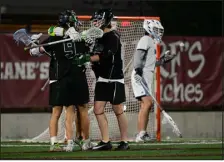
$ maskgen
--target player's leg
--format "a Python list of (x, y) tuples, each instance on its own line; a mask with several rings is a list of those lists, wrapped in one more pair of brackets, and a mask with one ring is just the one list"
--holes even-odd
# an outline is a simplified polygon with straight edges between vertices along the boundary
[(89, 130), (90, 124), (88, 112), (88, 104), (81, 104), (77, 106), (79, 112), (80, 118), (80, 125), (82, 132), (82, 139), (83, 140), (79, 141), (78, 145), (80, 145), (82, 149), (83, 150), (87, 150), (92, 149), (93, 145), (94, 144), (90, 141), (89, 134)]
[(76, 127), (76, 131), (75, 140), (76, 143), (80, 143), (78, 142), (82, 140), (82, 136), (81, 123), (80, 124), (81, 120), (80, 117), (80, 113), (77, 106), (76, 106), (74, 118), (75, 123)]
[[(75, 122), (76, 127), (75, 136), (75, 142), (77, 142), (81, 140), (82, 140), (81, 131), (80, 122), (79, 115), (79, 111), (78, 113), (76, 106), (74, 110), (75, 111), (73, 120), (73, 124)], [(64, 143), (67, 144), (67, 131), (65, 128), (66, 133), (65, 134), (65, 138), (63, 139), (65, 139)]]
[(89, 138), (89, 131), (90, 123), (88, 114), (88, 110), (89, 94), (88, 85), (85, 73), (86, 72), (80, 71), (76, 73), (79, 77), (75, 79), (75, 80), (73, 83), (75, 90), (75, 92), (80, 92), (73, 95), (75, 96), (72, 96), (76, 98), (77, 102), (76, 106), (77, 106), (78, 114), (77, 118), (80, 125), (81, 132), (83, 137), (82, 141), (79, 141), (79, 145), (81, 146), (82, 150), (87, 150), (92, 148), (93, 146)]
[(64, 107), (60, 106), (53, 106), (52, 112), (49, 124), (50, 141), (51, 145), (50, 147), (50, 151), (60, 151), (62, 150), (59, 145), (58, 142), (57, 138), (58, 126), (58, 121), (62, 112), (62, 108)]
[(121, 137), (121, 141), (116, 150), (125, 150), (129, 149), (128, 140), (128, 124), (126, 116), (123, 109), (124, 105), (121, 103), (125, 102), (125, 88), (123, 83), (115, 82), (112, 84), (114, 85), (113, 90), (114, 88), (113, 99), (109, 102), (111, 102), (113, 109), (113, 110), (115, 114), (117, 119), (120, 132)]
[(64, 149), (64, 150), (69, 151), (73, 151), (74, 146), (73, 137), (73, 128), (74, 114), (75, 116), (74, 111), (74, 105), (69, 105), (71, 106), (67, 106), (66, 109), (65, 125), (66, 129), (67, 142), (67, 146)]
[(79, 104), (81, 105), (77, 105), (78, 113), (77, 115), (80, 117), (78, 118), (79, 120), (77, 124), (77, 125), (80, 124), (80, 130), (81, 130), (79, 134), (82, 135), (80, 134), (82, 130), (83, 134), (83, 136), (82, 136), (84, 140), (89, 138), (89, 127), (90, 123), (88, 113), (88, 104)]
[(104, 111), (106, 103), (110, 100), (111, 92), (110, 83), (98, 82), (96, 83), (95, 92), (95, 96), (94, 109), (94, 113), (96, 117), (101, 134), (102, 140), (96, 146), (91, 149), (96, 150), (110, 150), (112, 149), (112, 145), (109, 138), (108, 122), (105, 114)]
[(152, 72), (148, 72), (145, 77), (144, 75), (143, 77), (143, 81), (148, 88), (148, 90), (146, 91), (140, 82), (135, 79), (134, 74), (135, 76), (135, 71), (133, 71), (131, 76), (132, 88), (135, 96), (139, 101), (140, 99), (140, 108), (138, 116), (138, 133), (136, 138), (136, 142), (142, 142), (150, 140), (148, 134), (146, 130), (147, 128), (149, 117), (150, 110), (152, 106), (152, 99), (148, 93), (148, 91), (151, 92), (151, 86), (153, 79), (153, 74)]
[(149, 115), (152, 105), (152, 98), (149, 96), (142, 96), (144, 97), (140, 97), (140, 108), (138, 116), (138, 125), (137, 123), (138, 128), (138, 132), (139, 132), (136, 138), (136, 142), (142, 142), (150, 140), (147, 132), (147, 127), (149, 119)]
[(60, 86), (60, 83), (58, 82), (54, 82), (49, 85), (49, 104), (52, 105), (52, 112), (49, 124), (50, 144), (51, 142), (50, 151), (57, 151), (62, 150), (59, 145), (58, 142), (57, 138), (58, 126), (58, 121), (62, 112), (63, 106), (62, 106), (58, 97), (59, 95), (60, 97), (60, 89), (58, 89), (58, 86)]

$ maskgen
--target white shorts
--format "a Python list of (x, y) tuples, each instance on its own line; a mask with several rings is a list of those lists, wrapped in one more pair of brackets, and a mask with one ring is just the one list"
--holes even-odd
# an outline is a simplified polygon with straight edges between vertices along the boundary
[(144, 73), (143, 71), (142, 81), (145, 86), (142, 85), (141, 82), (137, 81), (136, 80), (134, 76), (135, 74), (135, 70), (132, 71), (131, 79), (132, 87), (134, 94), (135, 98), (139, 99), (140, 97), (145, 96), (150, 96), (150, 94), (153, 94), (152, 90), (153, 86), (152, 88), (153, 82), (153, 77), (154, 73), (151, 71), (147, 71), (147, 73)]

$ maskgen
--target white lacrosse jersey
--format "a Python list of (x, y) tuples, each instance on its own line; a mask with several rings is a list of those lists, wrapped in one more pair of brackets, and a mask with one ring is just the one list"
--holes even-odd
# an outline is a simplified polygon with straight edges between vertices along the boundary
[(146, 57), (145, 57), (143, 61), (144, 61), (143, 64), (143, 71), (153, 71), (153, 73), (155, 69), (156, 57), (156, 41), (149, 36), (146, 35), (142, 37), (141, 38), (138, 43), (136, 48), (137, 50), (139, 49), (147, 51)]

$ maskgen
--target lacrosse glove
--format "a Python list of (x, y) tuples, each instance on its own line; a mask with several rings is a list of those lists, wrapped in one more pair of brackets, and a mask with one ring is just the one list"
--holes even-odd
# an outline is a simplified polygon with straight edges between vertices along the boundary
[(161, 64), (164, 64), (169, 62), (177, 55), (175, 54), (171, 54), (169, 50), (167, 51), (166, 51), (164, 55), (160, 58), (161, 62)]
[(73, 61), (73, 65), (74, 64), (78, 66), (81, 66), (88, 62), (90, 62), (90, 55), (89, 54), (85, 54), (78, 57), (75, 57)]
[(64, 36), (64, 28), (53, 26), (51, 26), (48, 30), (48, 35), (53, 36)]
[(42, 33), (38, 33), (40, 34), (33, 34), (31, 37), (32, 43), (36, 44), (34, 45), (39, 44), (39, 40), (42, 35)]
[(143, 72), (142, 68), (136, 68), (135, 70), (136, 74), (142, 77), (143, 73)]

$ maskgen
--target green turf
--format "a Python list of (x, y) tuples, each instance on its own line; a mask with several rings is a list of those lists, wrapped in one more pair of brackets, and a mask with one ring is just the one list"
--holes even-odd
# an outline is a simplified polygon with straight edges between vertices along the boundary
[(214, 159), (219, 160), (223, 159), (222, 154), (222, 144), (205, 144), (207, 143), (201, 144), (182, 144), (176, 143), (178, 144), (160, 143), (158, 144), (154, 143), (141, 145), (131, 144), (131, 150), (127, 151), (82, 151), (76, 146), (74, 152), (48, 152), (49, 148), (48, 144), (41, 144), (43, 145), (38, 144), (20, 143), (1, 143), (1, 158), (4, 159), (170, 159), (168, 160), (176, 159), (174, 160), (180, 159), (197, 160), (201, 159), (206, 160), (210, 159), (210, 160)]

